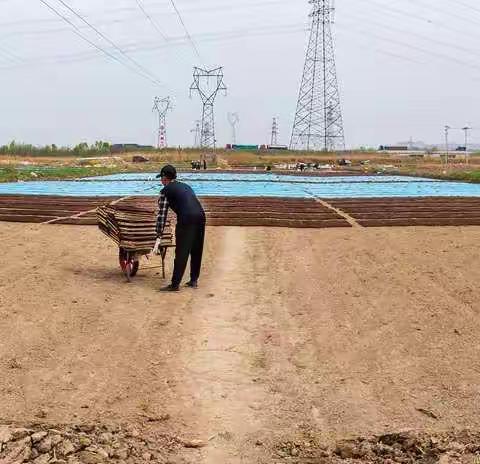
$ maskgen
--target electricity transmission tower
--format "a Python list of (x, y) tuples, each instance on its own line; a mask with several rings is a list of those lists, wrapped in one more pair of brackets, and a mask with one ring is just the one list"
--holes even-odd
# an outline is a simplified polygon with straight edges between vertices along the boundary
[(233, 146), (237, 143), (236, 140), (236, 127), (240, 120), (238, 113), (228, 113), (227, 117), (232, 130), (232, 140), (231, 142)]
[(335, 53), (332, 31), (333, 15), (334, 11), (333, 0), (308, 0), (313, 7), (310, 17), (312, 18), (310, 35), (301, 84), (290, 145), (290, 149), (318, 150), (329, 151), (345, 148), (345, 143), (341, 105), (336, 72)]
[(157, 146), (159, 149), (163, 149), (167, 147), (167, 134), (166, 115), (169, 110), (171, 110), (171, 104), (170, 97), (168, 97), (161, 99), (159, 97), (155, 97), (154, 102), (153, 111), (158, 113), (158, 139)]
[(271, 135), (271, 145), (273, 146), (277, 146), (278, 144), (278, 133), (279, 135), (278, 123), (277, 118), (273, 118), (272, 128)]
[(196, 149), (199, 145), (201, 129), (201, 122), (200, 120), (196, 120), (195, 122), (195, 126), (194, 128), (190, 130), (190, 132), (195, 134), (195, 139), (194, 146)]
[(227, 89), (223, 81), (223, 68), (221, 67), (212, 70), (208, 70), (197, 67), (194, 67), (193, 82), (190, 88), (190, 97), (194, 91), (199, 94), (203, 104), (203, 108), (201, 122), (201, 131), (200, 144), (201, 148), (215, 148), (216, 142), (215, 133), (214, 106), (215, 100), (220, 90), (226, 95)]

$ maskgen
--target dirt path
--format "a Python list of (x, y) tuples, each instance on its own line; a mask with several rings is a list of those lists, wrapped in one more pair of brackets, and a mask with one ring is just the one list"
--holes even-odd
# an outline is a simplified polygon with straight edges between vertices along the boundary
[(478, 334), (480, 306), (479, 228), (438, 228), (305, 230), (262, 228), (209, 228), (201, 289), (165, 296), (156, 291), (162, 284), (157, 269), (143, 269), (133, 284), (126, 284), (117, 269), (114, 246), (93, 228), (23, 225), (0, 223), (0, 237), (5, 251), (0, 278), (0, 421), (60, 423), (126, 423), (147, 428), (150, 432), (203, 441), (207, 445), (198, 449), (175, 449), (173, 462), (214, 464), (243, 462), (275, 463), (285, 452), (282, 443), (297, 443), (294, 449), (299, 455), (315, 443), (332, 444), (348, 436), (366, 436), (410, 428), (432, 432), (469, 428), (480, 430), (478, 413), (480, 371)]
[(255, 295), (243, 283), (248, 282), (253, 271), (248, 249), (249, 242), (246, 230), (241, 228), (228, 228), (216, 244), (216, 273), (208, 273), (202, 284), (209, 290), (197, 291), (198, 297), (192, 303), (192, 316), (187, 326), (180, 357), (185, 375), (180, 392), (182, 396), (182, 408), (187, 407), (189, 419), (193, 421), (200, 437), (210, 443), (202, 452), (198, 462), (213, 463), (240, 462), (242, 452), (242, 442), (254, 431), (260, 429), (265, 425), (256, 410), (266, 401), (264, 389), (255, 382), (256, 363), (263, 361), (256, 351), (256, 336), (261, 316), (255, 307)]

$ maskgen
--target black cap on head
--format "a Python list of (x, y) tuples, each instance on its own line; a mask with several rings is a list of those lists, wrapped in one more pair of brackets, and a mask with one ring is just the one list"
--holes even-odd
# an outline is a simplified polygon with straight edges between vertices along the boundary
[(165, 177), (168, 179), (172, 180), (177, 178), (177, 172), (174, 166), (170, 165), (165, 165), (162, 169), (159, 175), (155, 176), (158, 178)]

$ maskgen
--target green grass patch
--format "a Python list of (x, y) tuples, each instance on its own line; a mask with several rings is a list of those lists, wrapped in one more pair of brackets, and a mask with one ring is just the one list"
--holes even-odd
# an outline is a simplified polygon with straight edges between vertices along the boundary
[(476, 170), (474, 171), (469, 171), (453, 173), (447, 175), (448, 178), (454, 180), (458, 180), (470, 182), (475, 183), (480, 183), (480, 170)]
[(49, 168), (32, 166), (27, 169), (23, 168), (19, 169), (12, 167), (0, 167), (0, 182), (11, 182), (33, 180), (65, 180), (106, 175), (124, 172), (124, 170), (118, 168), (106, 167), (48, 167)]
[[(438, 167), (429, 170), (421, 167), (408, 166), (410, 167), (400, 166), (394, 170), (392, 169), (382, 170), (383, 174), (394, 175), (399, 175), (428, 178), (432, 179), (456, 181), (475, 183), (480, 183), (480, 168), (475, 167), (470, 170), (443, 170), (443, 167)], [(374, 165), (373, 167), (374, 171), (379, 170)]]

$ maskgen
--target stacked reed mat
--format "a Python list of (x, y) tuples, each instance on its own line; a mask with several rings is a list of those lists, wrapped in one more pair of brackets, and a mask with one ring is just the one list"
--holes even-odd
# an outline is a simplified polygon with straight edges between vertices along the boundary
[[(97, 209), (97, 217), (98, 225), (101, 231), (115, 242), (119, 247), (131, 252), (135, 252), (141, 254), (148, 254), (153, 248), (157, 239), (156, 228), (157, 215), (155, 210), (133, 205), (109, 204), (111, 205), (102, 206)], [(172, 246), (173, 237), (171, 231), (171, 224), (168, 220), (162, 236), (161, 246), (165, 247)]]

